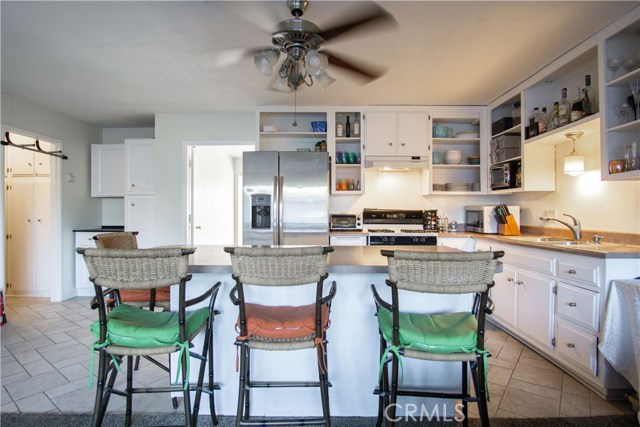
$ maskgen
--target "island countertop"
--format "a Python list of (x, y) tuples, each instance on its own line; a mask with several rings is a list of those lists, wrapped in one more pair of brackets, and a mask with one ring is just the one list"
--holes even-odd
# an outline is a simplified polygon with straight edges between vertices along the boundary
[[(334, 251), (328, 254), (328, 265), (327, 269), (329, 273), (387, 273), (387, 258), (381, 254), (381, 250), (407, 250), (431, 252), (457, 252), (457, 249), (445, 246), (335, 246)], [(190, 258), (189, 273), (225, 273), (232, 274), (230, 255), (224, 252), (224, 246), (212, 245), (198, 245), (196, 251)]]

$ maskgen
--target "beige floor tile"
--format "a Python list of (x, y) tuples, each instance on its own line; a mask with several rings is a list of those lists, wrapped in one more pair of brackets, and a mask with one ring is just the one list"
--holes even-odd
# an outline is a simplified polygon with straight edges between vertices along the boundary
[[(496, 396), (503, 396), (505, 391), (506, 387), (493, 383), (489, 383), (488, 386), (488, 390), (491, 397)], [(472, 393), (473, 396), (476, 393)]]
[(45, 360), (38, 360), (23, 364), (24, 369), (32, 376), (37, 376), (45, 373), (50, 372), (55, 370), (55, 368)]
[(575, 395), (589, 397), (590, 393), (588, 388), (579, 382), (569, 375), (565, 373), (563, 376), (563, 390), (562, 388), (563, 393), (570, 393)]
[(522, 391), (540, 396), (558, 400), (561, 398), (561, 391), (559, 390), (537, 385), (512, 378), (507, 386), (507, 389), (514, 389)]
[(590, 406), (590, 400), (588, 396), (582, 396), (574, 394), (568, 393), (563, 393), (561, 400), (560, 413), (565, 416), (582, 417), (589, 416), (591, 415)]
[(4, 404), (4, 402), (0, 408), (0, 413), (10, 413), (19, 412), (19, 408), (12, 402)]
[(496, 413), (495, 418), (527, 418), (523, 415), (519, 414), (513, 412), (507, 411), (501, 408), (500, 407)]
[(518, 390), (507, 388), (504, 395), (501, 400), (500, 409), (526, 416), (539, 418), (546, 417), (558, 417), (560, 402), (556, 399), (551, 399)]
[(15, 354), (17, 361), (18, 359), (21, 364), (24, 364), (37, 361), (44, 360), (41, 354), (36, 350), (30, 350), (25, 352), (17, 353)]
[(563, 374), (562, 371), (555, 369), (545, 369), (527, 364), (519, 363), (513, 372), (512, 378), (533, 384), (558, 390), (562, 390), (562, 378)]
[(606, 401), (594, 393), (595, 392), (590, 391), (590, 400), (591, 416), (623, 415), (626, 412), (622, 410), (613, 402)]
[(491, 357), (490, 356), (487, 360), (488, 365), (497, 366), (507, 369), (514, 370), (516, 366), (516, 362), (507, 361), (502, 359)]
[(17, 401), (15, 403), (21, 412), (33, 413), (37, 413), (48, 412), (57, 408), (53, 404), (47, 397), (44, 393), (39, 393)]
[(509, 347), (503, 347), (500, 352), (497, 356), (497, 360), (498, 359), (511, 362), (517, 362), (519, 358), (522, 351), (522, 349), (517, 349)]
[[(491, 395), (491, 399), (488, 403), (488, 409), (489, 417), (495, 417), (501, 402), (502, 396), (497, 396)], [(474, 403), (470, 403), (468, 406), (468, 413), (470, 417), (477, 418), (479, 417), (478, 405)]]
[(5, 377), (9, 377), (20, 373), (25, 372), (24, 367), (16, 360), (8, 363), (4, 363), (0, 372), (0, 378), (5, 379)]
[[(64, 384), (58, 386), (50, 389), (45, 392), (50, 399), (56, 398), (68, 393), (73, 392), (80, 389), (85, 389), (87, 396), (92, 396), (95, 391), (95, 388), (91, 390), (88, 389), (88, 377), (80, 379)], [(87, 397), (88, 399), (92, 399), (92, 397)], [(95, 380), (94, 382), (94, 388), (95, 386)]]
[(506, 386), (510, 379), (512, 374), (512, 370), (504, 368), (497, 366), (491, 366), (487, 375), (487, 381), (490, 383), (497, 384), (502, 386)]
[(14, 401), (14, 402), (45, 391), (53, 388), (61, 384), (67, 383), (66, 379), (58, 372), (54, 370), (43, 374), (10, 384), (4, 385)]

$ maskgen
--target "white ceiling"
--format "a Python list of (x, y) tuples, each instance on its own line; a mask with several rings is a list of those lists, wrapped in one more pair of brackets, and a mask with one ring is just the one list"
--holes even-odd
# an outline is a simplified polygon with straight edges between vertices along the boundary
[[(292, 105), (293, 95), (270, 91), (269, 79), (259, 74), (250, 57), (223, 68), (211, 66), (234, 48), (256, 48), (270, 45), (270, 33), (277, 22), (291, 17), (284, 0), (275, 2), (213, 1), (190, 2), (8, 1), (0, 1), (1, 22), (1, 90), (99, 127), (153, 126), (154, 113), (237, 111), (253, 111), (257, 105)], [(307, 88), (298, 94), (298, 105), (485, 105), (639, 4), (635, 1), (513, 1), (382, 1), (378, 3), (390, 12), (398, 22), (398, 29), (342, 38), (325, 46), (337, 52), (388, 67), (388, 73), (365, 86), (341, 70), (328, 69), (337, 81), (327, 89)], [(362, 3), (345, 1), (335, 2), (312, 0), (304, 18), (324, 28), (354, 12)]]

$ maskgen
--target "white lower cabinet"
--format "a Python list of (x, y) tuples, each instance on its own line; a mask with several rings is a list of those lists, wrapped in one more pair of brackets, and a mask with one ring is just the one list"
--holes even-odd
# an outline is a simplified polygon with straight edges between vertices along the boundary
[[(89, 273), (82, 255), (75, 252), (75, 281), (76, 291), (78, 296), (91, 296), (95, 295), (93, 284), (89, 281)], [(75, 232), (75, 248), (95, 248), (95, 243), (93, 239), (94, 235), (99, 234), (99, 232)]]
[(501, 250), (505, 252), (502, 271), (494, 275), (495, 284), (489, 293), (496, 307), (489, 319), (561, 367), (601, 396), (613, 399), (623, 397), (629, 385), (604, 360), (597, 348), (605, 304), (610, 282), (616, 279), (625, 279), (640, 276), (640, 264), (636, 258), (620, 258), (579, 255), (563, 250), (550, 250), (498, 243), (489, 240), (476, 242), (477, 250)]
[(331, 235), (329, 239), (331, 246), (367, 246), (367, 235)]
[(438, 246), (445, 246), (454, 248), (459, 249), (463, 251), (470, 252), (476, 250), (475, 243), (473, 239), (468, 237), (438, 237)]
[(154, 231), (155, 225), (154, 214), (155, 196), (125, 196), (125, 201), (124, 205), (125, 211), (125, 231), (138, 231), (137, 242), (139, 248), (147, 248), (155, 246), (155, 240)]

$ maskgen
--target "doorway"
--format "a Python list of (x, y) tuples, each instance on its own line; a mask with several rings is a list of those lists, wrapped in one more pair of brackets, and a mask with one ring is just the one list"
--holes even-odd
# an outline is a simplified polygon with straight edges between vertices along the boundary
[(246, 151), (255, 151), (255, 146), (243, 141), (234, 143), (230, 142), (207, 142), (191, 143), (187, 145), (188, 173), (187, 216), (188, 220), (187, 229), (187, 243), (193, 245), (241, 245), (242, 215), (242, 153)]
[[(56, 227), (59, 223), (59, 192), (57, 176), (58, 172), (58, 159), (48, 155), (14, 147), (6, 146), (3, 153), (3, 181), (4, 199), (3, 214), (6, 239), (3, 246), (4, 270), (4, 290), (7, 295), (41, 297), (47, 297), (57, 300), (60, 292), (59, 267), (60, 259), (59, 250), (53, 250), (58, 246), (60, 230)], [(56, 151), (60, 149), (61, 143), (45, 137), (35, 135), (25, 131), (5, 128), (10, 133), (12, 142), (21, 145), (34, 145), (37, 139), (43, 151)]]

